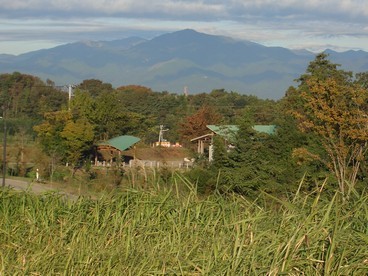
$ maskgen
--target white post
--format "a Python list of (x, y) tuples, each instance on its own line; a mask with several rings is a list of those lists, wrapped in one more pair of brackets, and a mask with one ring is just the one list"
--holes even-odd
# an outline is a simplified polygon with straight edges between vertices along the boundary
[(69, 84), (68, 89), (68, 108), (70, 111), (70, 105), (72, 94), (72, 86), (73, 85)]
[(209, 147), (209, 162), (213, 161), (214, 146), (211, 144)]

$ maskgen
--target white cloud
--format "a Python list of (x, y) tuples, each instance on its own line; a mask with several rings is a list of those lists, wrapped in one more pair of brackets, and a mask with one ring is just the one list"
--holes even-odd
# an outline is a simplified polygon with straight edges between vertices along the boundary
[(244, 20), (253, 19), (272, 20), (279, 19), (318, 18), (322, 17), (327, 18), (338, 17), (339, 20), (346, 21), (356, 20), (367, 22), (368, 8), (366, 1), (358, 0), (306, 0), (302, 1), (298, 0), (215, 0), (211, 1), (207, 0), (164, 0), (158, 1), (136, 0), (0, 0), (1, 9), (0, 14), (4, 17), (14, 18), (23, 16), (40, 18), (40, 16), (51, 17), (49, 16), (58, 17), (79, 16), (83, 17), (96, 16), (107, 17), (105, 16), (145, 17), (163, 19), (193, 20), (195, 18), (198, 20)]
[(315, 47), (326, 45), (335, 45), (335, 48), (342, 47), (348, 47), (351, 40), (351, 47), (368, 49), (368, 6), (365, 0), (261, 0), (147, 0), (0, 0), (0, 40), (5, 42), (34, 40), (60, 43), (85, 39), (98, 40), (103, 39), (107, 40), (120, 38), (135, 32), (153, 35), (159, 33), (187, 28), (191, 28), (204, 32), (221, 35), (225, 35), (254, 41), (269, 45), (277, 45), (285, 47), (298, 47), (304, 45)]
[(95, 16), (124, 15), (140, 15), (145, 16), (162, 18), (163, 15), (169, 18), (173, 16), (183, 15), (200, 14), (207, 14), (223, 12), (223, 4), (204, 3), (203, 1), (180, 1), (164, 0), (155, 2), (143, 0), (106, 0), (102, 1), (90, 0), (28, 0), (17, 0), (13, 1), (9, 0), (0, 0), (0, 6), (3, 7), (2, 12), (5, 17), (7, 14), (10, 16), (9, 12), (21, 15), (25, 15), (30, 17), (37, 16), (41, 13), (46, 12), (54, 16), (59, 15), (67, 16), (68, 13), (73, 14), (79, 13), (85, 16), (91, 15)]

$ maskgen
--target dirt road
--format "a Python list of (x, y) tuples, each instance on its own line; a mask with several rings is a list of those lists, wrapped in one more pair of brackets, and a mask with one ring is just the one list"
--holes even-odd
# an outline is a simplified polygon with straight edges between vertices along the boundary
[(34, 182), (30, 182), (12, 179), (6, 179), (5, 184), (6, 187), (10, 187), (16, 190), (24, 191), (28, 191), (36, 194), (40, 194), (48, 192), (56, 192), (66, 196), (67, 198), (75, 200), (78, 199), (78, 196), (68, 193), (66, 193), (55, 188), (48, 186), (45, 184)]

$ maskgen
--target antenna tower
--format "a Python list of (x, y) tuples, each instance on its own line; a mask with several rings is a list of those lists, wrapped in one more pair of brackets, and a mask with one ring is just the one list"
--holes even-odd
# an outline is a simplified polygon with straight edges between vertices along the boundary
[(184, 89), (184, 95), (187, 96), (189, 95), (189, 91), (187, 86), (185, 86)]

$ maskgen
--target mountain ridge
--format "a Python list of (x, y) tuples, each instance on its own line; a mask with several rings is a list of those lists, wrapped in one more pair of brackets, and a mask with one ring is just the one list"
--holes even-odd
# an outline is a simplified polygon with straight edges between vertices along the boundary
[[(149, 40), (137, 37), (132, 37), (110, 41), (82, 41), (61, 45), (53, 48), (34, 51), (15, 56), (0, 54), (0, 73), (9, 73), (17, 71), (34, 75), (46, 80), (51, 78), (56, 84), (79, 83), (86, 79), (99, 79), (116, 87), (132, 84), (143, 85), (151, 88), (156, 91), (167, 91), (180, 94), (186, 86), (191, 93), (209, 92), (215, 89), (223, 89), (244, 94), (251, 94), (263, 98), (280, 99), (290, 85), (295, 85), (294, 80), (304, 72), (310, 61), (314, 59), (315, 54), (306, 50), (292, 50), (280, 47), (268, 47), (254, 42), (227, 37), (201, 33), (190, 29), (180, 31), (164, 34)], [(368, 70), (368, 53), (363, 51), (349, 51), (341, 53), (327, 50), (332, 62), (343, 64), (343, 69), (359, 72)]]

